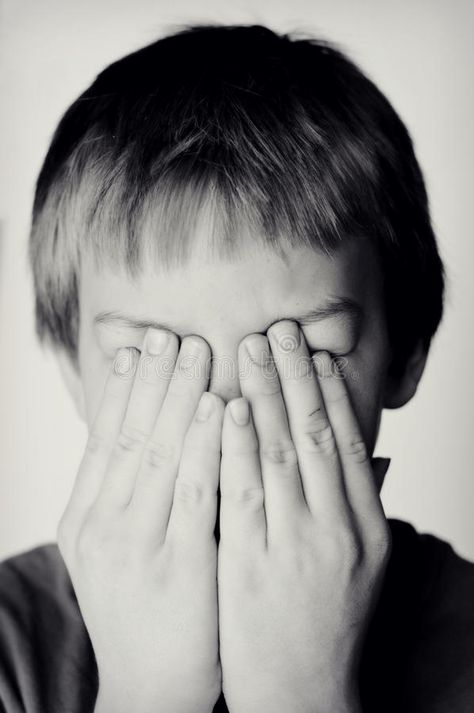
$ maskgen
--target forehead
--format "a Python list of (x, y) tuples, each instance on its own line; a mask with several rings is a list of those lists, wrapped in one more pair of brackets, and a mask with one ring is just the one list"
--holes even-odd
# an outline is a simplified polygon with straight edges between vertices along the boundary
[(193, 332), (205, 334), (211, 321), (217, 326), (225, 326), (230, 320), (245, 331), (262, 331), (266, 325), (276, 320), (309, 310), (330, 300), (343, 299), (357, 301), (363, 308), (378, 300), (380, 294), (381, 278), (374, 252), (367, 240), (351, 240), (344, 244), (335, 252), (329, 254), (303, 246), (288, 249), (282, 255), (260, 245), (251, 246), (241, 255), (230, 260), (212, 259), (205, 253), (197, 254), (183, 266), (164, 269), (150, 262), (142, 266), (133, 279), (124, 268), (98, 266), (89, 254), (84, 256), (81, 265), (80, 293), (81, 315), (91, 320), (100, 312), (119, 312), (164, 322), (176, 332), (182, 334)]

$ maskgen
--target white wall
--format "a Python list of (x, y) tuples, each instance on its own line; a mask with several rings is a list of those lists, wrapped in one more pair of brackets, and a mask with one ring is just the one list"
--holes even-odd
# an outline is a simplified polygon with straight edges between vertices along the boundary
[(107, 63), (171, 30), (173, 23), (200, 21), (264, 23), (278, 30), (303, 29), (339, 42), (381, 87), (409, 126), (427, 181), (434, 221), (450, 280), (445, 318), (416, 399), (401, 411), (385, 413), (377, 454), (393, 457), (383, 496), (387, 514), (410, 520), (422, 531), (430, 531), (452, 542), (460, 553), (474, 560), (474, 478), (472, 460), (474, 390), (470, 364), (474, 344), (472, 330), (474, 297), (472, 225), (474, 144), (472, 132), (473, 7), (469, 0), (301, 0), (203, 1), (125, 0), (4, 0), (1, 28), (2, 63), (0, 133), (2, 155), (0, 192), (2, 229), (0, 248), (0, 384), (1, 402), (0, 559), (52, 539), (68, 497), (85, 440), (85, 430), (74, 413), (51, 356), (43, 354), (35, 341), (32, 309), (33, 299), (26, 260), (27, 232), (34, 182), (52, 132), (64, 109)]

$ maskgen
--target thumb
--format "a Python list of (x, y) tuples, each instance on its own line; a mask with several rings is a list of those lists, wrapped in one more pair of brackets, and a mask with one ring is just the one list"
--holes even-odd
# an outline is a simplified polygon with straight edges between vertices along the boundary
[(391, 458), (382, 458), (378, 457), (376, 458), (372, 458), (371, 462), (374, 475), (374, 479), (377, 486), (378, 491), (380, 494), (384, 481), (385, 477), (391, 462)]

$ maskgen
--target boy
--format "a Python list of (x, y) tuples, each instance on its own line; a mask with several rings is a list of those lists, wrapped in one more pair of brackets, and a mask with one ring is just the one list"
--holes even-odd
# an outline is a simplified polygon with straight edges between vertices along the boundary
[(462, 713), (474, 703), (474, 568), (435, 536), (419, 535), (409, 524), (385, 519), (379, 495), (389, 460), (372, 458), (383, 408), (399, 408), (415, 394), (442, 311), (443, 269), (432, 230), (423, 180), (407, 130), (382, 94), (349, 60), (327, 43), (275, 34), (264, 27), (196, 26), (164, 39), (109, 66), (72, 106), (59, 125), (38, 180), (29, 252), (35, 281), (38, 335), (54, 347), (68, 388), (90, 433), (69, 502), (58, 527), (58, 542), (3, 562), (0, 577), (0, 701), (6, 711), (179, 713), (215, 711), (287, 713), (397, 711)]

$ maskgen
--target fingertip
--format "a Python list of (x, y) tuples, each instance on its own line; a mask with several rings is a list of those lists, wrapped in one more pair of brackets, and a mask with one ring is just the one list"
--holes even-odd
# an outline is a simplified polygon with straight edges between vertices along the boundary
[(224, 409), (224, 404), (222, 400), (218, 395), (211, 392), (205, 391), (201, 395), (196, 412), (195, 420), (199, 422), (205, 422), (214, 414), (220, 419), (222, 418)]
[(250, 420), (250, 405), (248, 401), (245, 397), (240, 397), (228, 401), (227, 408), (232, 418), (232, 420), (236, 425), (241, 427), (249, 424)]
[(140, 353), (138, 350), (132, 347), (126, 347), (118, 349), (112, 364), (112, 370), (114, 375), (122, 378), (127, 377), (134, 376), (135, 370), (139, 359)]
[(210, 391), (208, 392), (210, 396), (214, 402), (214, 408), (217, 415), (220, 421), (222, 421), (224, 416), (225, 407), (225, 403), (223, 399), (219, 395), (215, 393)]

